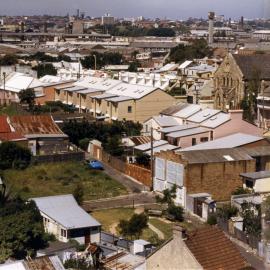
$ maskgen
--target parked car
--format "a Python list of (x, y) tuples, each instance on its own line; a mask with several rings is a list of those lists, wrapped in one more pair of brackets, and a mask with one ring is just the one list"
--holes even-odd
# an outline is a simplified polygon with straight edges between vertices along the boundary
[(100, 161), (94, 160), (93, 160), (88, 163), (90, 164), (88, 164), (91, 169), (100, 170), (104, 170), (104, 166), (103, 165)]

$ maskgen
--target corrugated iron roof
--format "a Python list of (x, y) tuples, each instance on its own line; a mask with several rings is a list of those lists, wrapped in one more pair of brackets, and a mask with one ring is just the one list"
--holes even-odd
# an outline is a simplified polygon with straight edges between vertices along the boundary
[(244, 150), (246, 149), (240, 149), (236, 148), (238, 149), (223, 149), (205, 150), (176, 152), (176, 153), (181, 155), (184, 159), (188, 161), (189, 164), (200, 164), (209, 163), (228, 162), (252, 160), (254, 159)]
[(54, 134), (55, 135), (57, 134), (62, 136), (65, 135), (55, 123), (50, 115), (33, 115), (27, 116), (29, 115), (26, 116), (14, 116), (10, 117), (11, 123), (15, 130), (20, 133), (26, 136), (27, 135), (35, 134), (36, 135)]

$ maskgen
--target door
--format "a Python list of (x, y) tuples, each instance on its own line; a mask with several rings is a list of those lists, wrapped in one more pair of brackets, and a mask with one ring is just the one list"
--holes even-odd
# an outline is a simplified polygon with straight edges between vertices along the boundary
[(87, 247), (88, 243), (89, 245), (91, 241), (90, 237), (90, 234), (86, 234), (88, 235), (85, 235), (85, 244)]

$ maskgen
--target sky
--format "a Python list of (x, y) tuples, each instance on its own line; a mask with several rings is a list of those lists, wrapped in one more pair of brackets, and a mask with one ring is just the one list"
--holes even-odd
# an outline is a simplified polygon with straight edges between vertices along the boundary
[(214, 11), (220, 15), (225, 15), (226, 18), (238, 18), (242, 15), (246, 18), (257, 18), (262, 16), (263, 12), (263, 0), (0, 0), (0, 15), (40, 15), (44, 14), (57, 15), (75, 14), (77, 9), (84, 11), (87, 15), (96, 17), (101, 16), (106, 13), (109, 13), (117, 17), (132, 17), (143, 16), (147, 18), (161, 18), (184, 19), (191, 17), (205, 18), (209, 10)]

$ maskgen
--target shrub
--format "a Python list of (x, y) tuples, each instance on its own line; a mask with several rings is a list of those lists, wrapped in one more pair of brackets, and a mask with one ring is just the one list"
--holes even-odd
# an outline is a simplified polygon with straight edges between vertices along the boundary
[(173, 204), (172, 204), (168, 206), (167, 212), (168, 214), (174, 217), (175, 220), (178, 221), (182, 222), (184, 219), (184, 211), (182, 207), (181, 206), (177, 206)]
[(212, 215), (209, 215), (207, 220), (207, 224), (212, 225), (216, 225), (217, 223), (217, 216), (214, 214), (210, 214)]

